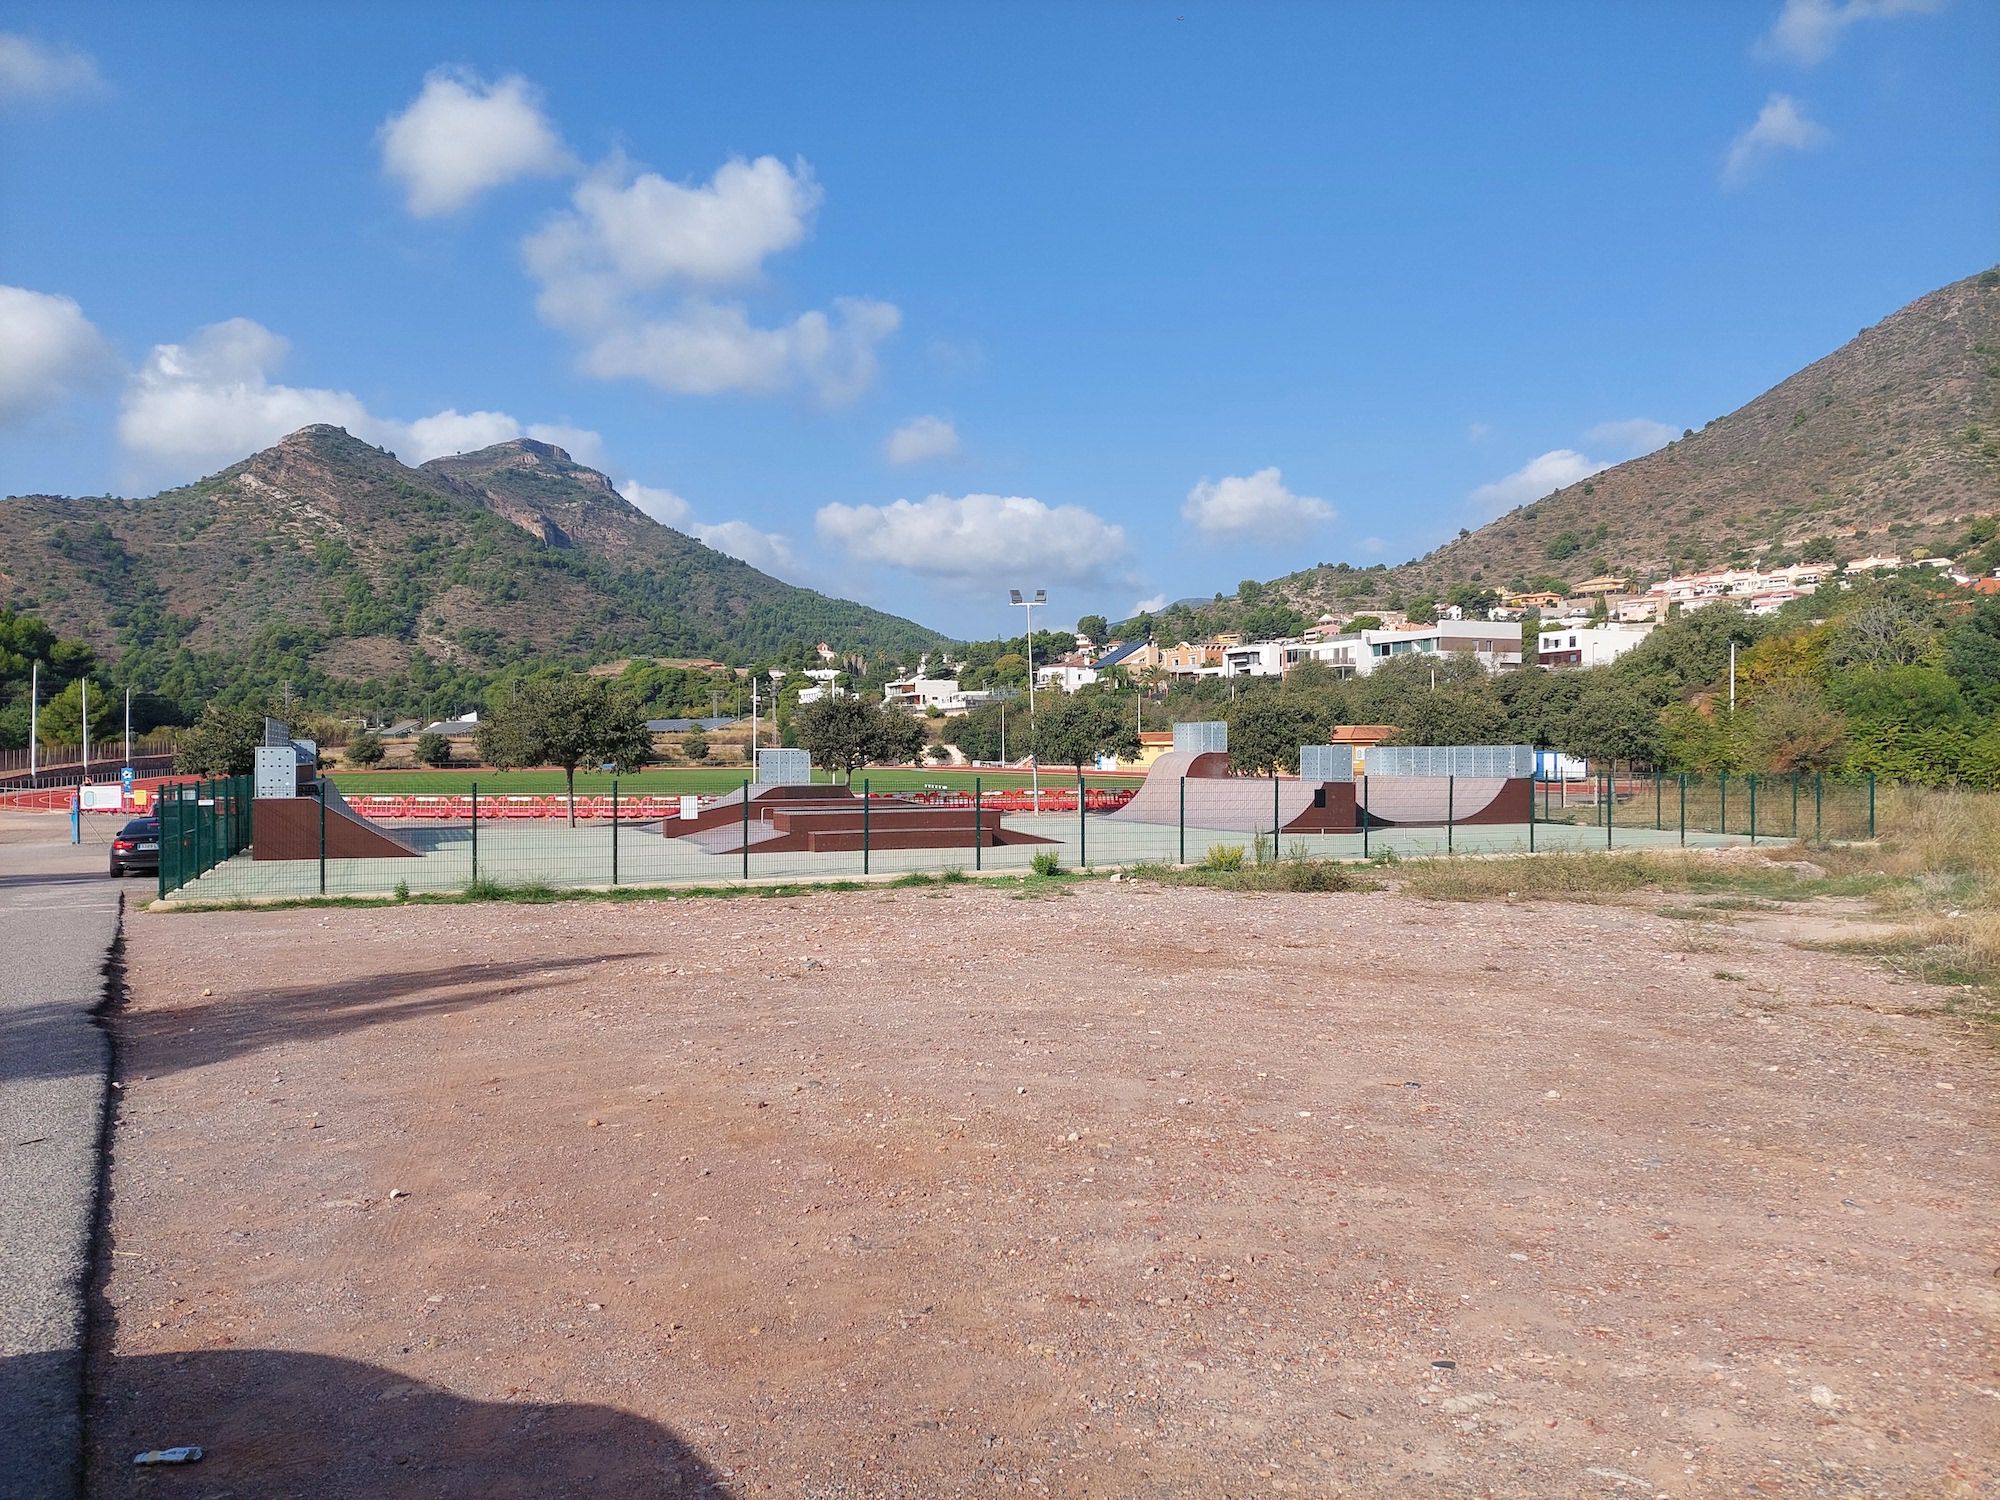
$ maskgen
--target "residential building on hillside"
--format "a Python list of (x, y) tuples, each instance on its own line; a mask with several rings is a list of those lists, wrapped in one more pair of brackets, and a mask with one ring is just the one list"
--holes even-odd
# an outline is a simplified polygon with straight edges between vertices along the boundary
[(1160, 664), (1167, 672), (1178, 677), (1188, 677), (1221, 674), (1221, 647), (1211, 644), (1193, 644), (1183, 641), (1174, 647), (1162, 652)]
[(1098, 673), (1089, 658), (1079, 654), (1073, 654), (1053, 663), (1039, 665), (1036, 670), (1036, 684), (1046, 688), (1057, 688), (1066, 694), (1074, 693), (1081, 687), (1098, 680)]
[(1590, 667), (1608, 664), (1640, 644), (1654, 629), (1652, 624), (1605, 622), (1596, 625), (1541, 631), (1538, 644), (1538, 662), (1544, 668)]
[(884, 684), (883, 701), (886, 706), (896, 706), (922, 711), (934, 706), (947, 713), (963, 713), (968, 707), (967, 697), (956, 678), (942, 679), (915, 677)]
[(1473, 654), (1493, 673), (1521, 666), (1521, 630), (1518, 621), (1441, 620), (1432, 625), (1374, 629), (1318, 640), (1295, 638), (1227, 648), (1222, 652), (1224, 676), (1281, 676), (1303, 661), (1323, 662), (1339, 677), (1369, 676), (1381, 663), (1402, 655), (1445, 652)]

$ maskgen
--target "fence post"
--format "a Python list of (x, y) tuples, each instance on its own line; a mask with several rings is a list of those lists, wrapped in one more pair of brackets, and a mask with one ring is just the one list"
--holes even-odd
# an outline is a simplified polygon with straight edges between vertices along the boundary
[(470, 821), (471, 831), (471, 882), (477, 884), (478, 877), (478, 806), (476, 780), (471, 783), (471, 817)]
[(327, 859), (326, 836), (326, 781), (322, 777), (318, 782), (318, 875), (319, 895), (324, 896), (326, 892)]
[[(157, 898), (163, 900), (169, 893), (168, 873), (169, 821), (167, 811), (168, 803), (162, 795), (156, 803), (157, 814), (160, 826), (159, 843), (159, 858), (156, 871)], [(162, 794), (166, 788), (161, 788)]]
[(1822, 835), (1823, 773), (1816, 772), (1814, 780), (1815, 842), (1820, 842)]
[(1795, 768), (1791, 775), (1791, 806), (1790, 835), (1793, 839), (1797, 839), (1798, 807), (1798, 773)]
[(1273, 797), (1273, 863), (1277, 862), (1282, 857), (1281, 842), (1281, 817), (1278, 773), (1274, 770), (1272, 775)]
[(981, 799), (981, 778), (975, 775), (975, 870), (983, 869), (983, 811)]
[(1757, 833), (1756, 821), (1757, 801), (1757, 778), (1755, 773), (1751, 773), (1748, 778), (1749, 792), (1749, 832), (1751, 844), (1755, 844)]
[[(870, 871), (871, 848), (870, 831), (870, 803), (871, 797), (869, 780), (864, 778), (862, 817), (863, 847), (863, 872), (866, 876)], [(747, 848), (747, 790), (746, 792), (746, 850)]]
[(1178, 851), (1178, 863), (1184, 867), (1186, 863), (1186, 850), (1185, 839), (1186, 829), (1185, 810), (1187, 776), (1183, 775), (1179, 781)]
[(1613, 848), (1613, 828), (1615, 812), (1615, 761), (1612, 768), (1606, 772), (1604, 808), (1607, 852)]
[(1726, 806), (1727, 771), (1719, 772), (1719, 833), (1726, 835), (1727, 831)]
[(1447, 775), (1447, 855), (1453, 854), (1454, 850), (1455, 798), (1455, 776)]
[(746, 777), (742, 790), (742, 877), (746, 882), (749, 878), (749, 853), (750, 845), (749, 832), (750, 792), (751, 782)]
[(1663, 823), (1662, 776), (1656, 769), (1654, 774), (1656, 794), (1656, 831), (1662, 831)]
[(1364, 775), (1362, 779), (1362, 802), (1361, 817), (1364, 859), (1369, 858), (1369, 838), (1370, 830), (1369, 803), (1369, 779)]
[(1534, 798), (1534, 782), (1531, 778), (1530, 785), (1528, 832), (1528, 851), (1532, 854), (1535, 850), (1535, 832), (1536, 816)]
[(1871, 770), (1868, 774), (1868, 824), (1869, 836), (1872, 841), (1876, 836), (1876, 775)]
[(611, 884), (615, 887), (619, 884), (618, 863), (618, 780), (614, 778), (611, 790)]
[(1679, 778), (1679, 845), (1684, 848), (1686, 841), (1686, 810), (1687, 778), (1686, 773), (1680, 773)]

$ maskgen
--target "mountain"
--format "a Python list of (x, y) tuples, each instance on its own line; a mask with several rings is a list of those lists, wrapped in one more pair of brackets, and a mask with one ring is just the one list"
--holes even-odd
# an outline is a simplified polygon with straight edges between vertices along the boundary
[(1658, 450), (1555, 491), (1398, 568), (1351, 571), (1324, 565), (1279, 579), (1272, 587), (1296, 606), (1440, 595), (1453, 584), (1511, 585), (1549, 574), (1573, 582), (1606, 571), (1639, 577), (1793, 553), (1816, 537), (1830, 537), (1841, 554), (1954, 552), (1971, 518), (2000, 512), (2000, 269), (1992, 269), (1925, 295), (1745, 405)]
[(607, 478), (549, 444), (519, 440), (412, 468), (336, 427), (315, 424), (209, 478), (144, 499), (13, 497), (0, 502), (0, 604), (33, 611), (58, 629), (109, 650), (161, 647), (238, 655), (279, 642), (334, 676), (358, 679), (394, 675), (418, 659), (478, 671), (528, 656), (590, 661), (634, 654), (748, 657), (802, 638), (845, 648), (913, 652), (938, 646), (943, 637), (911, 621), (787, 584), (653, 521), (620, 497)]

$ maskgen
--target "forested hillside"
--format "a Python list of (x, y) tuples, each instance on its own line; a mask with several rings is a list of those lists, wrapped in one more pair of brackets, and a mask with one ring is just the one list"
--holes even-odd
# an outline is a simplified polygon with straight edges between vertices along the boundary
[(750, 660), (824, 640), (844, 651), (897, 655), (936, 647), (943, 637), (907, 620), (781, 582), (646, 517), (618, 496), (605, 478), (544, 443), (516, 442), (413, 469), (337, 428), (315, 425), (205, 480), (143, 499), (12, 497), (0, 502), (0, 604), (32, 613), (119, 665), (122, 676), (192, 700), (245, 680), (341, 703), (424, 697), (535, 663), (583, 664), (636, 655)]

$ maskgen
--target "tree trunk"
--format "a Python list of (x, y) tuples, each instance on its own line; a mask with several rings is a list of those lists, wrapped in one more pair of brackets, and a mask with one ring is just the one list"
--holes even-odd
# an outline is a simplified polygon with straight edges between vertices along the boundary
[(567, 781), (568, 824), (571, 829), (575, 829), (576, 821), (574, 798), (574, 783), (575, 767), (572, 765), (565, 768)]

